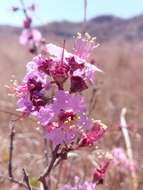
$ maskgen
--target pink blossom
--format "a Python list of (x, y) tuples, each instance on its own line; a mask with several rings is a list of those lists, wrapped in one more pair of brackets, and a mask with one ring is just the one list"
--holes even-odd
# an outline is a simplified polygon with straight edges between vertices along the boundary
[[(86, 59), (84, 59), (79, 56), (77, 55), (79, 54), (74, 54), (70, 53), (66, 50), (64, 49), (64, 55), (63, 60), (67, 65), (69, 61), (71, 64), (71, 61), (69, 60), (73, 59), (75, 66), (76, 64), (77, 69), (79, 69), (82, 64), (84, 66), (82, 67), (83, 69), (85, 65), (86, 68), (91, 68), (95, 71), (93, 72), (97, 71), (101, 72), (101, 70), (99, 69), (94, 65), (87, 62)], [(57, 46), (53, 44), (49, 44), (45, 47), (47, 48), (47, 52), (52, 56), (53, 56), (58, 59), (61, 59), (63, 50), (63, 48)], [(71, 65), (72, 67), (74, 66), (72, 65)], [(86, 50), (86, 47), (85, 48)]]
[(30, 102), (30, 97), (29, 96), (25, 94), (26, 95), (24, 95), (18, 99), (17, 104), (17, 111), (24, 112), (22, 113), (27, 113), (28, 115), (32, 112), (32, 108), (33, 106), (31, 100)]
[(16, 91), (18, 99), (17, 104), (17, 111), (26, 112), (29, 114), (31, 113), (29, 112), (34, 112), (39, 110), (41, 108), (39, 107), (45, 106), (48, 101), (48, 99), (46, 96), (47, 91), (50, 89), (50, 85), (48, 80), (45, 77), (45, 76), (37, 72), (38, 73), (34, 72), (29, 73), (25, 76), (21, 85), (17, 86)]
[(15, 12), (19, 11), (19, 7), (15, 6), (11, 6), (13, 7), (10, 7), (10, 11)]
[(36, 9), (37, 5), (34, 3), (31, 4), (31, 5), (27, 7), (27, 9), (34, 12)]
[(53, 79), (58, 86), (59, 84), (59, 87), (62, 87), (63, 83), (66, 81), (69, 76), (68, 72), (69, 70), (69, 68), (67, 64), (66, 65), (64, 61), (63, 63), (61, 59), (57, 59), (52, 57), (47, 58), (41, 55), (39, 55), (35, 57), (34, 58), (32, 62), (35, 62), (35, 67), (33, 63), (33, 65), (35, 68), (36, 69), (38, 68), (39, 71), (44, 73), (52, 78), (53, 78)]
[(38, 117), (40, 121), (40, 123), (44, 126), (48, 125), (52, 120), (54, 116), (54, 111), (53, 113), (52, 105), (48, 105), (46, 106), (41, 108), (39, 112)]
[[(86, 59), (81, 57), (77, 54), (70, 53), (64, 48), (62, 48), (53, 44), (47, 44), (46, 47), (45, 52), (48, 53), (48, 56), (44, 55), (39, 55), (33, 58), (32, 63), (33, 67), (40, 72), (42, 72), (53, 78), (54, 81), (57, 85), (60, 90), (63, 90), (63, 86), (65, 81), (69, 79), (70, 81), (70, 89), (69, 89), (71, 93), (78, 92), (80, 92), (87, 89), (88, 87), (87, 81), (94, 83), (95, 79), (95, 72), (98, 71), (102, 71), (95, 66), (95, 65), (88, 63)], [(94, 48), (88, 48), (91, 50), (88, 53), (93, 49), (95, 48), (92, 41), (87, 42), (87, 39), (86, 41), (86, 45), (91, 43), (93, 47)]]
[(75, 177), (74, 184), (73, 186), (67, 184), (63, 186), (60, 190), (96, 190), (96, 184), (95, 184), (91, 182), (86, 181), (82, 183), (80, 181), (79, 177)]
[(79, 146), (87, 146), (92, 145), (103, 136), (107, 129), (107, 127), (99, 121), (95, 121), (97, 122), (94, 122), (92, 128), (86, 133)]
[(23, 22), (23, 28), (26, 29), (30, 29), (32, 22), (32, 18), (27, 16), (25, 20)]
[(77, 96), (71, 95), (67, 92), (62, 91), (58, 91), (54, 99), (54, 100), (53, 104), (51, 104), (40, 110), (38, 114), (38, 117), (42, 125), (46, 125), (44, 126), (47, 127), (47, 134), (48, 136), (52, 141), (55, 145), (60, 144), (66, 143), (68, 144), (74, 141), (78, 138), (83, 135), (81, 129), (86, 130), (91, 127), (91, 123), (90, 121), (86, 115), (86, 112), (84, 100), (81, 96)]
[(113, 158), (113, 162), (114, 166), (116, 166), (120, 170), (124, 172), (125, 170), (125, 172), (127, 171), (131, 171), (135, 170), (136, 166), (135, 167), (135, 163), (131, 162), (127, 157), (125, 151), (121, 148), (114, 148), (112, 151)]
[(87, 89), (88, 87), (85, 81), (79, 76), (72, 76), (71, 78), (70, 91), (74, 93), (75, 92), (79, 91), (80, 92)]
[(73, 51), (74, 49), (74, 54), (75, 54), (81, 58), (82, 59), (87, 59), (88, 57), (91, 53), (98, 45), (98, 43), (96, 46), (95, 42), (96, 38), (95, 37), (91, 37), (88, 33), (85, 33), (84, 37), (80, 34), (82, 33), (78, 33), (77, 36), (76, 40), (75, 38), (74, 48)]
[(40, 42), (41, 38), (42, 38), (41, 34), (38, 30), (34, 29), (29, 30), (31, 29), (26, 29), (24, 30), (23, 30), (20, 36), (19, 40), (22, 45), (26, 45), (31, 44), (34, 42), (36, 43)]
[(96, 168), (93, 174), (93, 181), (97, 183), (95, 184), (103, 184), (105, 175), (109, 166), (110, 162), (110, 160), (107, 160), (105, 161), (101, 164), (99, 168)]
[[(99, 69), (94, 65), (87, 62), (87, 60), (77, 54), (70, 53), (64, 48), (59, 47), (53, 44), (49, 44), (45, 47), (47, 52), (50, 56), (49, 57), (44, 59), (40, 57), (39, 58), (39, 63), (37, 62), (39, 70), (44, 72), (49, 75), (52, 76), (56, 83), (61, 87), (65, 81), (69, 78), (71, 81), (71, 86), (70, 91), (73, 92), (82, 91), (88, 88), (88, 85), (85, 83), (88, 81), (94, 83), (95, 78), (94, 77), (96, 71), (102, 71)], [(79, 88), (76, 87), (78, 86)]]

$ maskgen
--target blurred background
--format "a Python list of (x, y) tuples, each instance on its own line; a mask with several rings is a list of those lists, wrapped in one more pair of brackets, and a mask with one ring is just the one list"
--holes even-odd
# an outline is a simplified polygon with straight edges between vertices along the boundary
[[(131, 139), (135, 159), (138, 164), (138, 190), (143, 190), (143, 152), (142, 148), (143, 122), (143, 38), (143, 0), (122, 0), (118, 1), (112, 0), (87, 0), (87, 3), (85, 31), (91, 35), (97, 37), (97, 41), (100, 45), (93, 53), (89, 60), (95, 62), (98, 67), (104, 71), (104, 73), (98, 73), (96, 77), (95, 86), (94, 90), (90, 89), (85, 93), (88, 104), (91, 109), (90, 115), (96, 119), (100, 119), (109, 126), (111, 130), (102, 141), (102, 147), (108, 150), (121, 146), (125, 147), (120, 129), (118, 128), (120, 120), (120, 112), (123, 107), (127, 107), (127, 121), (129, 124), (129, 132)], [(9, 90), (5, 87), (10, 84), (14, 79), (21, 80), (25, 72), (25, 65), (33, 56), (27, 50), (27, 49), (19, 44), (19, 36), (22, 30), (22, 22), (24, 17), (22, 13), (14, 13), (9, 9), (13, 6), (19, 6), (19, 0), (0, 0), (0, 119), (1, 123), (0, 132), (0, 139), (3, 145), (0, 149), (0, 170), (3, 170), (3, 161), (6, 167), (7, 159), (7, 154), (8, 132), (9, 129), (8, 124), (11, 117), (11, 113), (15, 113), (15, 97), (8, 96)], [(47, 43), (54, 43), (61, 46), (66, 38), (66, 48), (71, 51), (73, 43), (73, 37), (78, 32), (82, 32), (83, 28), (84, 12), (84, 0), (74, 0), (70, 1), (64, 0), (25, 0), (25, 4), (29, 5), (34, 2), (37, 6), (36, 10), (32, 15), (34, 24), (33, 26), (39, 29), (46, 40)], [(38, 147), (42, 146), (35, 140), (39, 138), (40, 133), (32, 127), (31, 121), (22, 121), (17, 124), (18, 128), (18, 137), (21, 144), (25, 142), (23, 137), (19, 136), (23, 133), (34, 140), (30, 146), (32, 155), (33, 146)], [(116, 180), (110, 172), (110, 183), (98, 189), (105, 189), (105, 187), (111, 190), (129, 189), (127, 176), (120, 175)], [(17, 158), (17, 164), (25, 164), (32, 159), (27, 156), (23, 162), (19, 161), (20, 157)], [(20, 147), (21, 152), (26, 152), (26, 147)], [(0, 186), (0, 190), (4, 190), (4, 186)], [(18, 144), (16, 150), (19, 151)], [(31, 165), (34, 164), (31, 160)], [(18, 174), (18, 169), (15, 169)], [(24, 126), (28, 126), (26, 129)], [(38, 136), (37, 138), (34, 134)]]

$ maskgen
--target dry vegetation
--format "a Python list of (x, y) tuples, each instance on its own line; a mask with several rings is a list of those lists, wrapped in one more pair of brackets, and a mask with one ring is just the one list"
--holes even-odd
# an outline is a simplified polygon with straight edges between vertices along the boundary
[[(95, 151), (96, 148), (85, 150), (81, 153), (77, 152), (77, 156), (70, 159), (71, 166), (67, 161), (63, 161), (57, 170), (59, 172), (53, 174), (51, 179), (56, 185), (55, 190), (62, 183), (71, 180), (75, 174), (82, 176), (82, 180), (86, 177), (89, 178), (96, 160), (97, 152), (110, 151), (114, 147), (125, 147), (122, 133), (118, 127), (120, 114), (122, 107), (126, 107), (128, 111), (127, 116), (127, 120), (130, 125), (129, 132), (133, 148), (134, 157), (137, 163), (138, 190), (143, 190), (143, 155), (142, 142), (143, 128), (142, 124), (143, 118), (143, 73), (143, 63), (142, 65), (143, 55), (142, 51), (143, 45), (142, 43), (127, 44), (121, 41), (112, 42), (104, 43), (92, 54), (97, 64), (104, 72), (103, 74), (98, 73), (96, 79), (97, 79), (96, 84), (97, 90), (95, 93), (90, 89), (87, 93), (87, 101), (92, 107), (90, 115), (94, 116), (96, 119), (100, 119), (109, 126), (109, 130), (105, 136), (99, 143), (102, 150)], [(25, 65), (31, 58), (31, 56), (27, 54), (26, 50), (18, 44), (16, 35), (12, 38), (1, 33), (0, 60), (0, 119), (1, 123), (0, 132), (0, 140), (1, 144), (0, 149), (0, 176), (2, 173), (7, 174), (8, 151), (9, 145), (9, 123), (12, 118), (11, 113), (15, 113), (15, 102), (14, 97), (8, 97), (8, 91), (3, 85), (10, 85), (10, 80), (14, 74), (16, 79), (20, 80), (25, 72)], [(32, 119), (16, 122), (16, 133), (14, 145), (14, 158), (13, 162), (14, 166), (14, 172), (20, 180), (22, 176), (22, 168), (25, 167), (29, 173), (32, 184), (37, 185), (34, 177), (37, 177), (44, 167), (44, 144), (42, 136), (44, 134)], [(96, 188), (102, 190), (134, 190), (132, 187), (132, 179), (129, 173), (122, 174), (114, 168), (110, 166), (105, 179), (105, 183)], [(13, 185), (6, 180), (0, 178), (0, 190), (17, 189), (17, 185)], [(48, 40), (48, 42), (56, 41), (57, 44), (62, 44), (62, 39), (52, 36)], [(67, 40), (67, 47), (70, 49), (71, 40)], [(87, 157), (87, 151), (91, 153)], [(80, 170), (82, 165), (83, 170)]]

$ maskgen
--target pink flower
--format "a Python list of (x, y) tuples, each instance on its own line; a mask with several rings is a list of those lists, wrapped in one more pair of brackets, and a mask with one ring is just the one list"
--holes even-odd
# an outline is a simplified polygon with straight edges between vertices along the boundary
[[(45, 53), (48, 53), (48, 56), (45, 55), (47, 54), (35, 56), (31, 64), (35, 67), (36, 71), (38, 67), (39, 72), (42, 72), (53, 78), (54, 81), (57, 85), (60, 90), (63, 90), (63, 86), (65, 81), (69, 79), (70, 81), (70, 92), (72, 93), (76, 92), (80, 92), (88, 88), (88, 84), (87, 83), (88, 81), (94, 83), (95, 78), (94, 78), (96, 70), (97, 71), (102, 71), (95, 66), (95, 65), (88, 63), (86, 59), (84, 58), (88, 57), (89, 52), (91, 52), (91, 50), (95, 48), (94, 41), (90, 39), (89, 42), (86, 38), (86, 40), (79, 40), (82, 41), (88, 48), (88, 52), (87, 50), (82, 47), (80, 51), (84, 51), (84, 50), (87, 52), (83, 55), (88, 55), (83, 58), (83, 56), (79, 55), (79, 49), (77, 52), (76, 50), (76, 54), (70, 53), (64, 48), (59, 47), (53, 44), (47, 44), (46, 46)], [(75, 45), (74, 52), (76, 48), (79, 48), (78, 44), (77, 47)]]
[(54, 111), (53, 113), (52, 105), (48, 105), (44, 107), (41, 107), (41, 108), (38, 114), (38, 119), (39, 119), (41, 124), (44, 126), (48, 125), (52, 120), (54, 116)]
[[(69, 77), (71, 81), (71, 86), (70, 91), (73, 92), (82, 91), (88, 88), (88, 85), (85, 83), (88, 81), (94, 83), (94, 76), (96, 71), (102, 71), (99, 69), (94, 65), (87, 62), (86, 59), (87, 58), (89, 53), (95, 48), (94, 41), (90, 40), (89, 42), (86, 38), (86, 40), (81, 40), (84, 44), (82, 48), (77, 44), (74, 49), (75, 54), (70, 53), (66, 50), (65, 49), (52, 44), (48, 44), (46, 47), (46, 51), (50, 54), (49, 58), (42, 62), (39, 59), (40, 64), (39, 65), (39, 69), (44, 72), (53, 77), (56, 82), (59, 81), (60, 84), (63, 84)], [(88, 49), (88, 51), (87, 52), (86, 45)], [(75, 48), (81, 48), (79, 50)], [(85, 53), (83, 52), (86, 51)]]
[(106, 160), (108, 161), (105, 161), (101, 164), (99, 168), (96, 168), (93, 174), (93, 181), (97, 183), (95, 184), (103, 184), (105, 175), (109, 166), (110, 162), (110, 160)]
[(32, 22), (32, 18), (27, 16), (23, 23), (24, 30), (25, 29), (30, 29)]
[(41, 34), (38, 30), (34, 29), (29, 30), (31, 29), (26, 29), (24, 30), (23, 31), (19, 39), (19, 40), (22, 45), (26, 45), (31, 44), (34, 42), (36, 43), (40, 42), (41, 38), (42, 38)]
[(87, 89), (88, 87), (85, 81), (79, 76), (73, 76), (71, 77), (70, 92), (72, 92), (73, 93), (79, 91), (80, 92)]
[[(69, 67), (68, 63), (65, 59), (66, 50), (65, 50), (54, 45), (49, 45), (49, 50), (48, 54), (51, 51), (53, 51), (53, 53), (51, 52), (51, 55), (47, 58), (44, 59), (44, 57), (39, 56), (39, 60), (38, 65), (39, 70), (47, 74), (52, 77), (58, 86), (62, 89), (63, 84), (69, 77)], [(54, 52), (56, 55), (58, 51), (58, 57), (54, 56)], [(55, 51), (50, 49), (54, 49), (55, 47)]]
[(75, 177), (74, 184), (73, 186), (67, 184), (63, 186), (60, 190), (96, 190), (96, 184), (90, 182), (84, 181), (86, 182), (81, 183), (79, 177)]
[(21, 112), (26, 113), (29, 115), (32, 111), (32, 107), (33, 107), (31, 100), (30, 102), (30, 97), (29, 96), (25, 94), (26, 95), (24, 95), (18, 99), (17, 104), (17, 109), (16, 110)]
[(49, 81), (47, 80), (43, 74), (36, 72), (34, 72), (29, 73), (25, 76), (21, 85), (17, 86), (16, 91), (18, 99), (17, 104), (17, 111), (20, 111), (29, 114), (33, 112), (38, 111), (41, 107), (46, 105), (48, 101), (48, 97), (46, 97), (46, 94), (50, 87)]
[(119, 170), (124, 172), (128, 171), (126, 172), (130, 171), (128, 172), (135, 170), (136, 167), (134, 162), (133, 164), (127, 157), (125, 151), (121, 148), (114, 148), (112, 151), (113, 158), (113, 162), (114, 166), (117, 166), (115, 167), (119, 168)]
[[(71, 73), (75, 74), (74, 73), (74, 71), (78, 70), (76, 69), (82, 70), (80, 71), (84, 73), (84, 69), (87, 73), (87, 70), (91, 70), (91, 68), (94, 72), (96, 71), (100, 71), (101, 73), (101, 70), (99, 69), (94, 65), (87, 62), (86, 59), (84, 59), (80, 57), (76, 54), (69, 53), (69, 52), (64, 49), (63, 63), (64, 61), (66, 65), (67, 64), (70, 68), (71, 66)], [(61, 60), (63, 51), (63, 48), (57, 46), (53, 44), (49, 44), (45, 47), (47, 47), (47, 51), (50, 55), (55, 57), (56, 58)], [(86, 77), (86, 72), (85, 75)], [(86, 47), (85, 48), (86, 50)]]
[(10, 7), (10, 11), (15, 12), (19, 11), (19, 7), (15, 6), (11, 6), (13, 7)]
[(103, 136), (107, 129), (107, 127), (99, 121), (96, 121), (93, 125), (91, 129), (86, 133), (79, 146), (83, 147), (86, 146), (92, 145)]
[(34, 3), (31, 4), (31, 5), (27, 7), (27, 9), (34, 12), (36, 9), (37, 5)]
[(52, 141), (55, 145), (67, 143), (68, 144), (73, 142), (82, 136), (83, 136), (83, 131), (81, 130), (86, 130), (91, 127), (91, 123), (90, 121), (86, 115), (86, 112), (84, 100), (81, 96), (77, 96), (71, 95), (67, 92), (62, 91), (58, 91), (54, 99), (54, 100), (53, 104), (51, 104), (41, 109), (38, 114), (38, 117), (42, 125), (46, 126), (47, 128), (47, 134), (48, 136)]
[(74, 49), (74, 54), (81, 58), (82, 59), (87, 59), (88, 57), (91, 53), (98, 45), (98, 43), (96, 46), (95, 42), (96, 38), (94, 37), (92, 37), (87, 33), (86, 32), (84, 37), (82, 37), (81, 33), (78, 33), (77, 35), (77, 39), (76, 37), (74, 47), (73, 51)]

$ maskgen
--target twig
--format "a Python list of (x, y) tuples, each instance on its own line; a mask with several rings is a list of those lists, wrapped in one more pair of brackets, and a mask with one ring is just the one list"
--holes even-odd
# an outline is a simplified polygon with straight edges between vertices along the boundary
[(43, 186), (43, 190), (49, 190), (49, 185), (48, 185), (45, 177), (41, 178), (40, 180)]
[(52, 158), (50, 164), (45, 170), (42, 175), (37, 179), (42, 182), (44, 190), (48, 190), (49, 188), (46, 182), (46, 177), (49, 176), (52, 169), (54, 165), (54, 164), (58, 157), (58, 152), (57, 154), (60, 145), (57, 145), (54, 150), (52, 154)]
[[(0, 178), (4, 179), (2, 180), (7, 180), (11, 182), (12, 183), (19, 185), (19, 187), (23, 187), (23, 188), (27, 189), (27, 185), (21, 181), (17, 180), (13, 178), (8, 177), (6, 176), (0, 175)], [(39, 190), (36, 188), (32, 188), (32, 190)]]
[(11, 122), (10, 124), (11, 126), (10, 139), (9, 154), (8, 170), (8, 171), (10, 179), (11, 178), (13, 178), (13, 171), (12, 164), (13, 154), (13, 150), (14, 146), (13, 148), (13, 143), (15, 135), (15, 131), (14, 122)]
[[(46, 137), (45, 138), (45, 133), (44, 132), (45, 132), (43, 129), (44, 138), (44, 157), (45, 157), (44, 161), (45, 159), (44, 163), (45, 167), (47, 167), (49, 163), (49, 149), (50, 147), (48, 145), (49, 143)], [(42, 182), (43, 188), (45, 190), (47, 189), (48, 190), (48, 186), (51, 186), (50, 185), (50, 179), (48, 179), (47, 183), (45, 177)], [(47, 184), (48, 182), (48, 185)]]
[[(26, 185), (22, 182), (14, 178), (13, 171), (13, 161), (12, 163), (13, 159), (13, 153), (14, 145), (13, 147), (15, 134), (15, 129), (14, 122), (17, 120), (12, 120), (10, 123), (11, 130), (10, 135), (10, 140), (9, 153), (9, 157), (8, 168), (8, 172), (9, 176), (8, 177), (4, 176), (0, 176), (2, 178), (5, 180), (5, 179), (10, 181), (11, 182), (19, 185), (20, 186), (25, 188), (26, 189), (27, 189), (27, 185)], [(32, 190), (36, 190), (35, 188)], [(31, 190), (33, 189), (29, 189), (27, 190)]]
[[(133, 153), (132, 149), (131, 142), (128, 131), (128, 127), (127, 122), (125, 117), (127, 112), (127, 109), (126, 108), (122, 108), (120, 118), (120, 125), (123, 135), (125, 142), (127, 153), (127, 155), (129, 159), (132, 162), (130, 163), (134, 163)], [(135, 170), (132, 170), (131, 173), (133, 181), (133, 184), (134, 190), (137, 190), (138, 188), (138, 183), (137, 176)]]
[(25, 4), (23, 0), (20, 0), (21, 6), (22, 4), (22, 9), (25, 16), (26, 17), (28, 17), (28, 14), (26, 9)]
[(9, 111), (1, 109), (0, 108), (0, 113), (4, 113), (9, 115), (17, 117), (17, 118), (12, 120), (12, 121), (16, 121), (21, 118), (23, 117), (20, 115), (20, 114)]
[[(12, 122), (15, 122), (23, 118), (24, 116), (20, 114), (9, 111), (0, 109), (0, 113), (4, 113), (9, 115), (17, 117), (14, 119), (12, 119)], [(35, 122), (37, 121), (33, 118), (27, 117), (30, 121)]]
[(32, 190), (31, 185), (30, 187), (29, 177), (24, 168), (23, 169), (23, 181), (25, 182), (28, 189), (28, 190)]
[(89, 115), (90, 115), (95, 107), (96, 103), (96, 96), (98, 88), (95, 86), (93, 86), (93, 89), (91, 94), (92, 94), (90, 99), (89, 102)]
[(21, 181), (19, 181), (13, 178), (4, 176), (1, 175), (0, 178), (4, 178), (2, 179), (7, 180), (15, 184), (17, 184), (21, 187), (27, 188), (27, 186)]
[(45, 157), (44, 161), (45, 159), (44, 163), (46, 164), (44, 164), (47, 168), (47, 166), (49, 162), (49, 158), (48, 155), (49, 157), (48, 147), (49, 149), (48, 145), (48, 141), (46, 137), (45, 136), (44, 130), (43, 129), (43, 134), (44, 138), (43, 136), (44, 140), (44, 157)]
[(59, 148), (59, 146), (58, 144), (52, 154), (52, 159), (50, 163), (49, 167), (47, 167), (43, 174), (42, 174), (40, 178), (43, 177), (41, 178), (46, 177), (50, 174), (50, 173), (53, 166), (58, 156), (57, 157), (57, 152)]

